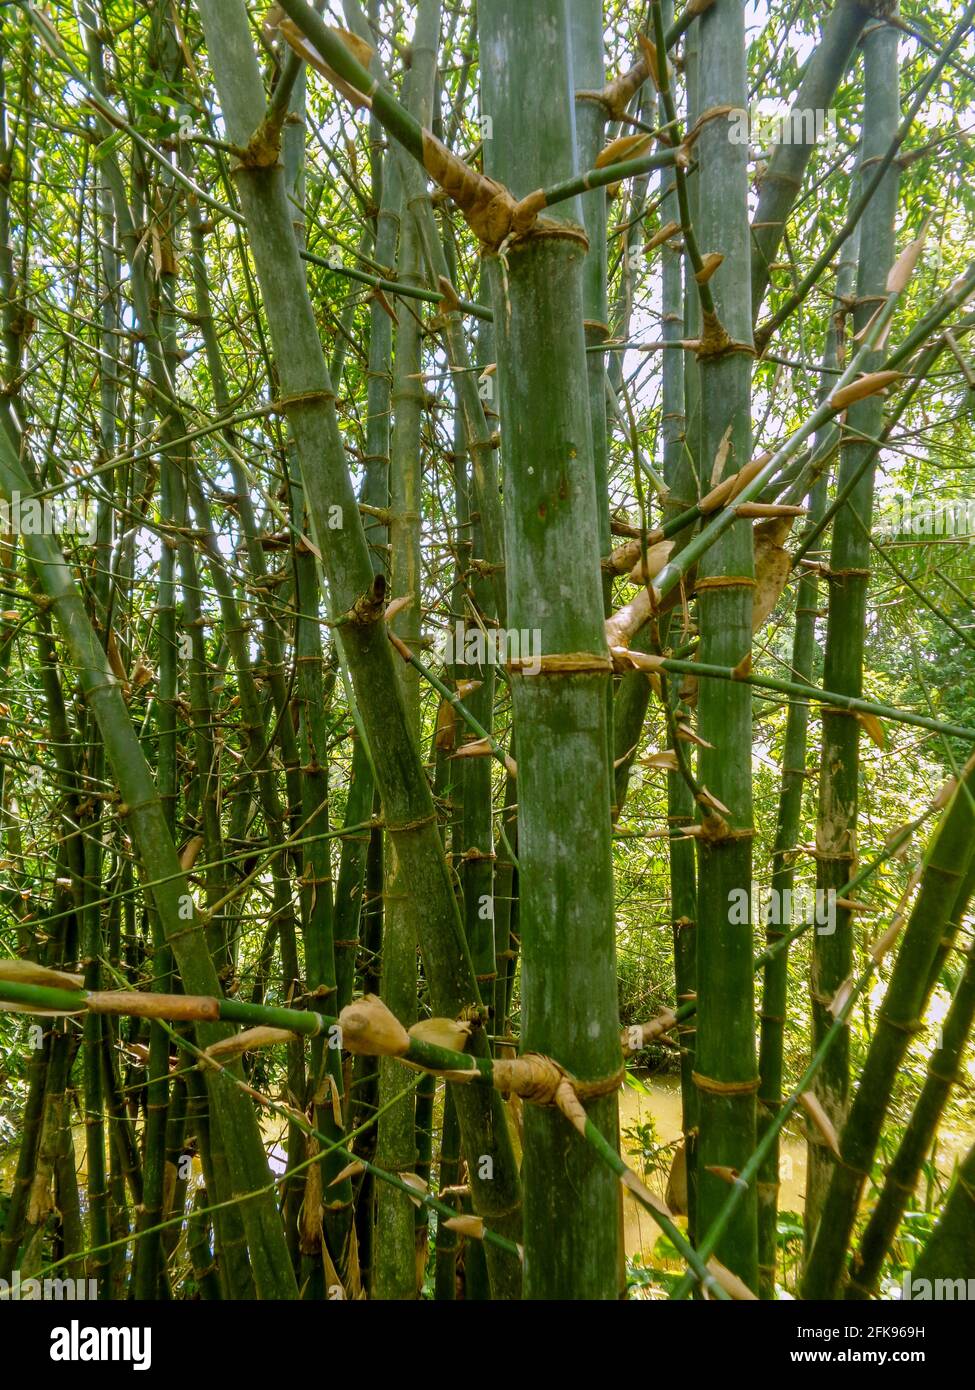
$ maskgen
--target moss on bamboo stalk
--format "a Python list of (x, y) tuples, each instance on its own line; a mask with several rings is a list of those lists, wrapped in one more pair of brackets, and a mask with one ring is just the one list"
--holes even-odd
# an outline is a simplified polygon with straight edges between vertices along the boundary
[[(612, 893), (606, 688), (610, 676), (604, 646), (581, 291), (584, 242), (575, 203), (560, 204), (548, 235), (532, 235), (490, 263), (502, 415), (508, 622), (540, 632), (544, 672), (513, 678), (514, 722), (519, 754), (519, 886), (522, 951), (523, 1047), (553, 1054), (582, 1078), (611, 1077), (619, 1064)], [(566, 12), (555, 0), (541, 0), (528, 9), (512, 0), (490, 0), (478, 9), (484, 106), (495, 119), (489, 169), (518, 195), (539, 186), (547, 175), (573, 172)], [(528, 1297), (615, 1297), (619, 1286), (619, 1192), (588, 1146), (554, 1115), (532, 1108), (525, 1124), (525, 1199), (526, 1290)], [(590, 1113), (609, 1143), (616, 1141), (616, 1105), (608, 1098), (594, 1103)], [(559, 653), (587, 653), (588, 670), (559, 669)], [(536, 137), (529, 146), (520, 136), (527, 122)]]
[[(742, 686), (705, 680), (700, 683), (697, 729), (710, 746), (701, 750), (697, 774), (717, 803), (705, 809), (698, 861), (696, 1085), (698, 1089), (698, 1227), (707, 1230), (725, 1200), (726, 1188), (716, 1169), (740, 1169), (755, 1146), (755, 1093), (758, 1083), (755, 1054), (751, 928), (730, 923), (729, 906), (734, 891), (750, 892), (752, 819), (751, 790), (752, 723), (750, 694)], [(696, 147), (700, 169), (699, 240), (703, 247), (720, 250), (725, 260), (713, 283), (716, 312), (732, 346), (728, 352), (700, 357), (700, 429), (697, 460), (699, 476), (719, 481), (740, 469), (751, 458), (750, 379), (751, 310), (748, 280), (749, 253), (747, 150), (729, 142), (721, 122), (704, 122)], [(701, 662), (736, 666), (750, 654), (753, 575), (753, 545), (750, 524), (738, 519), (700, 557), (697, 580)], [(746, 105), (744, 15), (738, 4), (714, 4), (698, 21), (701, 52), (698, 100), (703, 111), (728, 103), (738, 110)], [(719, 1258), (750, 1287), (757, 1288), (757, 1215), (753, 1192), (740, 1202), (717, 1247)]]

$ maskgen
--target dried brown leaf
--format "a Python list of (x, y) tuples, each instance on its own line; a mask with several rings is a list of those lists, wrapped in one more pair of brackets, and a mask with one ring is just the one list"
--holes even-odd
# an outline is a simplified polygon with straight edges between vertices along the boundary
[(420, 1041), (456, 1051), (463, 1051), (471, 1032), (471, 1026), (469, 1022), (445, 1018), (432, 1017), (417, 1022), (410, 1027), (409, 1036)]
[(694, 277), (699, 286), (708, 283), (725, 259), (723, 253), (711, 252), (702, 257), (701, 269), (695, 273)]
[(886, 749), (886, 735), (883, 725), (878, 717), (874, 713), (858, 711), (856, 715), (857, 720), (863, 725), (872, 741), (881, 749)]
[[(295, 52), (319, 72), (356, 107), (372, 108), (371, 98), (352, 86), (333, 69), (295, 23), (289, 17), (281, 17), (278, 21), (278, 29)], [(354, 58), (364, 67), (368, 67), (373, 55), (373, 49), (355, 34), (338, 26), (329, 26), (331, 32), (338, 36)]]
[(617, 138), (605, 146), (596, 157), (595, 167), (600, 169), (630, 159), (636, 158), (652, 146), (653, 138), (650, 134), (638, 133)]
[(927, 229), (926, 221), (920, 235), (909, 243), (897, 258), (889, 273), (886, 284), (887, 291), (900, 293), (905, 289), (912, 276), (925, 245)]
[(205, 837), (201, 835), (195, 835), (187, 842), (180, 853), (179, 860), (181, 869), (186, 872), (192, 869), (205, 842)]
[(264, 1026), (257, 1026), (210, 1045), (203, 1054), (214, 1061), (218, 1061), (223, 1064), (249, 1051), (290, 1042), (295, 1040), (297, 1035), (289, 1030)]
[(658, 246), (670, 240), (673, 236), (681, 231), (681, 224), (675, 221), (671, 221), (659, 228), (657, 232), (645, 243), (643, 248), (645, 253), (652, 251)]
[(800, 1096), (800, 1102), (806, 1111), (815, 1127), (825, 1140), (827, 1145), (836, 1158), (841, 1158), (838, 1136), (834, 1126), (818, 1098), (811, 1091), (803, 1091)]
[(891, 370), (884, 370), (863, 375), (848, 385), (837, 390), (830, 398), (830, 406), (839, 411), (860, 400), (871, 396), (902, 379), (903, 373)]
[(354, 1160), (340, 1170), (340, 1172), (330, 1181), (329, 1186), (335, 1186), (346, 1180), (357, 1177), (362, 1173), (366, 1171), (363, 1162)]
[(464, 1236), (480, 1240), (484, 1238), (484, 1220), (476, 1215), (462, 1214), (455, 1217), (443, 1219), (440, 1224), (444, 1227)]

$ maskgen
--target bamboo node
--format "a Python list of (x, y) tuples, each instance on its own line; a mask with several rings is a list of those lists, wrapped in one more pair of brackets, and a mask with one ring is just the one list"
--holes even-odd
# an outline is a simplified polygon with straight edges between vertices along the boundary
[(747, 588), (755, 588), (757, 583), (756, 578), (745, 576), (713, 576), (696, 579), (695, 591), (699, 592), (703, 590), (740, 587)]
[(557, 1106), (566, 1113), (565, 1107), (572, 1108), (572, 1100), (581, 1107), (581, 1102), (615, 1093), (624, 1080), (625, 1070), (623, 1065), (610, 1076), (588, 1080), (579, 1080), (570, 1076), (561, 1065), (551, 1058), (539, 1053), (527, 1053), (515, 1058), (495, 1060), (492, 1073), (494, 1084), (504, 1099), (515, 1094), (524, 1101), (543, 1106)]
[(613, 664), (609, 656), (584, 653), (557, 653), (538, 656), (513, 657), (506, 662), (506, 669), (513, 674), (532, 675), (567, 674), (577, 674), (591, 672), (605, 673), (613, 670)]
[(386, 828), (391, 835), (408, 832), (414, 830), (420, 829), (436, 822), (436, 813), (431, 813), (430, 815), (416, 819), (412, 821), (395, 824), (387, 823)]
[(724, 1081), (693, 1071), (692, 1078), (695, 1085), (699, 1090), (716, 1095), (743, 1095), (755, 1093), (760, 1088), (760, 1078), (756, 1077), (750, 1080), (732, 1081)]
[(246, 146), (236, 150), (238, 162), (230, 171), (234, 174), (249, 170), (273, 168), (279, 164), (281, 124), (265, 118), (251, 136)]
[(856, 577), (869, 578), (871, 574), (870, 569), (853, 567), (842, 569), (834, 569), (824, 565), (820, 567), (820, 571), (827, 580), (841, 579)]
[(382, 574), (377, 574), (374, 579), (370, 589), (356, 599), (348, 613), (340, 620), (341, 624), (360, 628), (369, 627), (382, 619), (385, 607), (386, 581)]
[(705, 125), (716, 119), (733, 115), (738, 116), (747, 116), (746, 112), (729, 104), (712, 107), (702, 112), (691, 129), (686, 135), (682, 146), (685, 152), (689, 153), (702, 132)]
[(332, 402), (336, 399), (334, 391), (319, 388), (315, 388), (304, 391), (278, 396), (272, 403), (272, 410), (276, 413), (284, 413), (289, 407), (324, 402)]

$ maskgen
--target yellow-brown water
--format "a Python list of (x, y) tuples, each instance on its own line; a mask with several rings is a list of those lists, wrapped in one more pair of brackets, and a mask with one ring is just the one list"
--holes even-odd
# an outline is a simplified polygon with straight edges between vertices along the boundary
[[(619, 1094), (621, 1131), (625, 1157), (632, 1167), (640, 1171), (639, 1143), (627, 1138), (626, 1131), (652, 1119), (658, 1145), (675, 1145), (682, 1135), (680, 1085), (678, 1076), (637, 1076), (643, 1091), (625, 1084)], [(780, 1142), (780, 1211), (803, 1212), (805, 1198), (806, 1144), (800, 1123), (794, 1118), (786, 1126)], [(624, 1197), (624, 1226), (627, 1257), (642, 1254), (647, 1260), (660, 1233), (652, 1217), (627, 1193)], [(947, 1122), (939, 1130), (937, 1156), (939, 1169), (947, 1177), (972, 1144), (975, 1126), (959, 1129)], [(648, 1176), (648, 1187), (663, 1199), (672, 1149), (666, 1155), (667, 1165), (662, 1172)]]
[[(641, 1171), (638, 1141), (627, 1137), (626, 1131), (652, 1120), (657, 1143), (662, 1146), (677, 1145), (682, 1135), (680, 1085), (678, 1076), (638, 1076), (642, 1091), (625, 1084), (619, 1094), (621, 1131), (625, 1157), (634, 1169)], [(801, 1212), (803, 1206), (806, 1164), (805, 1141), (787, 1130), (780, 1147), (780, 1210)], [(653, 1218), (628, 1193), (624, 1195), (624, 1237), (627, 1257), (642, 1254), (647, 1261), (660, 1232)], [(665, 1196), (668, 1169), (674, 1148), (667, 1148), (664, 1171), (648, 1175), (648, 1185), (661, 1199)]]

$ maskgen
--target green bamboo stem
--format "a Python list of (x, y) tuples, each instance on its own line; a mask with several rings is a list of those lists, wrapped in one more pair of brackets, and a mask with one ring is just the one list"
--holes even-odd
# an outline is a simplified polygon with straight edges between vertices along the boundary
[[(856, 698), (862, 692), (869, 562), (869, 529), (873, 506), (874, 469), (860, 467), (863, 453), (874, 451), (860, 436), (877, 437), (883, 422), (883, 399), (876, 395), (852, 404), (847, 413), (838, 480), (841, 489), (854, 471), (860, 480), (834, 524), (828, 572), (829, 595), (823, 678), (825, 687)], [(834, 893), (855, 860), (858, 805), (860, 721), (827, 704), (822, 715), (822, 757), (817, 819), (817, 892)], [(870, 25), (863, 38), (865, 103), (860, 170), (863, 181), (870, 178), (896, 130), (899, 111), (897, 36), (888, 26)], [(858, 333), (866, 327), (886, 293), (886, 279), (894, 258), (894, 223), (898, 194), (898, 172), (892, 168), (872, 196), (861, 225), (854, 328)], [(837, 907), (835, 932), (814, 937), (811, 989), (812, 1036), (814, 1047), (833, 1024), (828, 1005), (852, 967), (853, 931), (850, 910)], [(816, 1078), (815, 1093), (838, 1132), (846, 1115), (849, 1081), (849, 1041), (844, 1034)], [(811, 1243), (836, 1160), (818, 1134), (812, 1134), (808, 1146), (805, 1221), (807, 1242)], [(868, 371), (878, 366), (879, 352), (863, 364)]]
[[(805, 783), (809, 706), (798, 700), (789, 703), (782, 757), (782, 774), (775, 842), (772, 854), (772, 902), (790, 901), (795, 877), (794, 851), (799, 835)], [(788, 951), (783, 949), (766, 967), (763, 982), (759, 1060), (759, 1123), (763, 1132), (782, 1104), (783, 1051), (788, 989)], [(770, 1145), (758, 1178), (760, 1295), (774, 1299), (776, 1266), (779, 1177), (779, 1146), (777, 1138)], [(816, 642), (818, 583), (815, 569), (804, 572), (797, 587), (791, 669), (801, 682), (812, 682)], [(836, 367), (845, 353), (845, 302), (853, 286), (857, 256), (857, 242), (851, 242), (838, 270), (823, 360), (824, 367)], [(807, 532), (815, 530), (826, 507), (827, 480), (821, 475), (811, 490)], [(782, 937), (781, 923), (768, 921), (765, 939), (770, 943)]]
[[(143, 1014), (156, 1018), (215, 1019), (285, 1028), (310, 1036), (333, 1032), (342, 1022), (310, 1011), (260, 1006), (213, 996), (171, 996), (167, 999), (134, 992), (109, 993), (0, 981), (0, 1001), (77, 1013), (84, 1012), (91, 1016)], [(401, 1060), (428, 1071), (445, 1072), (455, 1082), (463, 1076), (476, 1087), (486, 1088), (496, 1086), (492, 1061), (410, 1037), (404, 1050), (396, 1054)], [(670, 1237), (701, 1281), (718, 1297), (725, 1296), (667, 1213), (647, 1195), (631, 1186), (634, 1195)], [(585, 1139), (605, 1167), (625, 1181), (630, 1173), (616, 1149), (590, 1117), (585, 1116)], [(408, 1186), (394, 1175), (359, 1157), (371, 1173), (405, 1192)], [(301, 1129), (331, 1147), (335, 1143), (296, 1116)], [(443, 1215), (453, 1215), (449, 1208), (431, 1203)], [(495, 1243), (515, 1249), (492, 1231)], [(350, 1161), (348, 1151), (340, 1150), (346, 1162)], [(181, 1044), (198, 1053), (185, 1039)], [(223, 1070), (216, 1062), (208, 1064)]]
[[(340, 77), (371, 100), (371, 111), (379, 123), (414, 160), (425, 167), (424, 136), (426, 128), (407, 110), (377, 78), (368, 72), (341, 40), (303, 0), (282, 0), (282, 8)], [(548, 207), (576, 198), (582, 192), (677, 162), (677, 151), (665, 150), (571, 176), (542, 190), (543, 206)]]
[[(851, 986), (848, 996), (837, 1014), (833, 1025), (826, 1033), (792, 1092), (781, 1104), (775, 1116), (767, 1126), (754, 1151), (734, 1180), (730, 1191), (710, 1228), (699, 1242), (698, 1255), (706, 1259), (719, 1240), (722, 1233), (735, 1211), (758, 1178), (763, 1164), (767, 1161), (788, 1118), (792, 1115), (837, 1041), (841, 1036), (853, 1006), (862, 995), (874, 974), (877, 962), (872, 961)], [(686, 1274), (671, 1296), (676, 1300), (686, 1297), (692, 1286), (691, 1280)]]
[(616, 1148), (608, 1142), (606, 1137), (588, 1115), (585, 1122), (585, 1138), (607, 1168), (619, 1177), (627, 1189), (651, 1216), (660, 1228), (670, 1239), (688, 1264), (702, 1288), (706, 1289), (710, 1296), (720, 1301), (728, 1301), (731, 1297), (719, 1283), (698, 1252), (689, 1243), (680, 1229), (658, 1203), (633, 1186), (631, 1182), (632, 1174)]
[(661, 150), (626, 160), (591, 168), (584, 173), (573, 176), (543, 190), (544, 206), (548, 208), (588, 192), (597, 190), (631, 177), (638, 177), (653, 170), (674, 166), (678, 161), (678, 150)]
[[(438, 296), (442, 310), (427, 327), (437, 326), (442, 333), (453, 384), (460, 406), (466, 444), (472, 461), (478, 505), (485, 520), (485, 551), (499, 615), (505, 612), (503, 561), (503, 522), (495, 458), (498, 439), (485, 418), (478, 385), (472, 373), (461, 314), (469, 309), (466, 300)], [(421, 169), (401, 150), (395, 147), (390, 163), (397, 187), (402, 186), (421, 245), (429, 280), (432, 284), (453, 283), (455, 274), (448, 261)], [(367, 43), (372, 36), (357, 0), (344, 0), (344, 9), (351, 28)], [(492, 322), (492, 311), (485, 309), (476, 316), (486, 323)], [(373, 58), (374, 70), (381, 72), (380, 60)]]
[[(374, 574), (385, 574), (389, 564), (388, 526), (379, 516), (388, 513), (390, 486), (391, 391), (392, 377), (392, 322), (378, 298), (370, 305), (367, 373), (366, 440), (362, 502), (376, 509), (374, 514), (365, 513), (364, 527)], [(336, 966), (339, 1006), (351, 1001), (353, 989), (355, 951), (361, 924), (360, 913), (369, 836), (350, 837), (343, 842), (336, 891)], [(384, 154), (374, 141), (371, 152), (374, 198), (379, 194), (373, 257), (381, 267), (394, 266), (401, 222), (402, 188), (399, 162)], [(366, 744), (359, 737), (354, 744), (345, 822), (351, 826), (367, 819), (372, 809), (375, 779)], [(372, 37), (359, 11), (350, 14), (350, 23), (367, 42)], [(371, 60), (377, 76), (382, 71), (378, 54)]]
[(844, 1260), (859, 1201), (869, 1176), (893, 1083), (912, 1034), (920, 1024), (931, 986), (931, 970), (946, 923), (950, 918), (975, 842), (975, 758), (970, 760), (928, 850), (918, 895), (906, 927), (863, 1070), (840, 1140), (841, 1162), (835, 1166), (810, 1252), (802, 1287), (805, 1298), (828, 1298), (836, 1296), (843, 1277)]
[[(415, 1172), (425, 1186), (429, 1186), (433, 1167), (434, 1113), (437, 1088), (437, 1079), (432, 1073), (421, 1077), (416, 1089), (415, 1121), (417, 1158)], [(427, 1266), (430, 1224), (430, 1210), (424, 1203), (414, 1211), (416, 1282), (418, 1288), (422, 1287)]]
[[(211, 1124), (204, 1078), (199, 1072), (189, 1071), (185, 1077), (187, 1129), (196, 1139), (207, 1190), (212, 1200), (211, 1213), (219, 1275), (225, 1298), (250, 1299), (255, 1297), (254, 1278), (249, 1264), (246, 1240), (240, 1208), (231, 1196), (231, 1187), (220, 1129)], [(174, 1087), (175, 1109), (180, 1109), (184, 1103), (182, 1092), (183, 1078), (177, 1078)], [(161, 1228), (166, 1229), (165, 1222), (160, 1222)]]
[[(771, 317), (755, 329), (755, 340), (758, 347), (763, 350), (774, 333), (803, 301), (817, 283), (845, 240), (854, 230), (891, 173), (898, 152), (930, 92), (938, 80), (951, 55), (969, 31), (975, 11), (975, 4), (970, 4), (960, 18), (945, 46), (920, 83), (910, 107), (899, 125), (895, 122), (884, 148), (873, 155), (869, 178), (864, 180), (841, 228), (832, 238), (796, 288), (777, 309)], [(881, 20), (880, 24), (896, 37), (896, 33)], [(868, 52), (868, 43), (863, 42), (864, 53)], [(875, 23), (871, 32), (877, 32)]]
[[(824, 21), (820, 39), (806, 68), (789, 115), (790, 139), (777, 144), (761, 181), (758, 202), (752, 224), (751, 272), (753, 318), (759, 314), (771, 277), (770, 266), (775, 260), (784, 234), (788, 217), (801, 189), (803, 176), (815, 149), (815, 143), (807, 143), (803, 113), (828, 111), (856, 50), (857, 41), (869, 17), (868, 7), (859, 0), (838, 0)], [(796, 139), (796, 123), (802, 124), (802, 138)], [(798, 122), (793, 122), (793, 112), (798, 116)]]
[[(288, 697), (284, 677), (283, 633), (280, 620), (266, 599), (268, 574), (267, 558), (260, 539), (251, 490), (231, 428), (224, 433), (228, 446), (228, 461), (233, 481), (235, 510), (239, 518), (252, 585), (258, 595), (267, 674), (278, 718), (277, 730), (282, 746), (282, 756), (288, 781), (289, 802), (293, 809), (300, 795), (297, 778), (298, 750), (290, 720), (281, 718)], [(191, 265), (198, 325), (203, 339), (208, 372), (218, 413), (228, 414), (229, 392), (213, 316), (202, 218), (199, 207), (191, 203), (188, 214), (191, 236)], [(289, 148), (295, 134), (303, 135), (303, 126), (289, 122), (285, 136), (285, 150)], [(303, 93), (303, 80), (295, 87), (298, 94)], [(216, 832), (209, 828), (211, 838)]]
[[(485, 758), (461, 759), (459, 782), (462, 811), (459, 827), (460, 874), (464, 897), (465, 928), (482, 996), (487, 1002), (495, 998), (498, 975), (495, 932), (494, 857), (491, 761)], [(496, 687), (496, 667), (490, 662), (464, 669), (465, 677), (479, 683), (468, 698), (474, 718), (482, 724), (494, 750), (498, 746), (493, 734), (493, 718)], [(467, 584), (468, 604), (476, 622), (490, 623), (498, 619), (492, 583), (473, 569)], [(468, 507), (473, 554), (487, 554), (486, 540), (487, 522), (476, 505)], [(476, 348), (479, 364), (484, 368), (496, 359), (496, 346), (493, 325), (481, 324)], [(461, 701), (453, 706), (462, 713)], [(468, 504), (472, 501), (468, 487)]]
[(56, 1035), (61, 1033), (62, 1024), (45, 1027), (40, 1047), (33, 1050), (27, 1073), (28, 1090), (21, 1123), (21, 1139), (15, 1168), (12, 1175), (2, 1237), (0, 1241), (0, 1277), (9, 1283), (21, 1243), (40, 1135), (46, 1090)]
[[(556, 235), (534, 234), (490, 264), (502, 411), (508, 622), (518, 628), (538, 629), (551, 670), (537, 676), (514, 674), (512, 692), (519, 757), (519, 892), (522, 934), (523, 1048), (553, 1053), (580, 1077), (609, 1077), (619, 1065), (610, 829), (609, 751), (606, 724), (608, 670), (604, 644), (581, 289), (582, 254), (576, 203), (560, 204)], [(567, 89), (569, 38), (564, 6), (541, 0), (528, 11), (511, 0), (490, 0), (478, 9), (484, 107), (495, 119), (487, 173), (505, 183), (516, 197), (538, 186), (550, 171), (571, 173), (575, 156), (571, 134), (571, 94)], [(527, 1297), (615, 1297), (619, 1278), (619, 1190), (580, 1136), (567, 1133), (559, 1116), (532, 1110), (525, 1118), (525, 1267)], [(608, 1097), (593, 1104), (589, 1113), (609, 1143), (616, 1142), (616, 1104)], [(559, 670), (558, 653), (586, 653), (590, 670)], [(527, 121), (536, 136), (529, 147), (520, 135)], [(585, 980), (576, 967), (582, 958), (590, 964)], [(565, 1173), (565, 1181), (553, 1185), (551, 1172)], [(583, 1205), (574, 1194), (583, 1188), (589, 1196)]]
[[(393, 294), (400, 298), (443, 307), (448, 300), (443, 292), (385, 277), (337, 263), (335, 257), (327, 258), (303, 248), (301, 254), (303, 259), (310, 263), (323, 267), (349, 280), (381, 290), (388, 295)], [(493, 314), (489, 307), (458, 297), (458, 306), (463, 313), (489, 322)]]
[[(685, 363), (682, 353), (666, 353), (662, 366), (661, 433), (663, 444), (663, 474), (669, 490), (662, 509), (665, 523), (681, 506), (681, 498), (694, 496), (698, 490), (693, 458), (686, 444), (685, 387)], [(671, 839), (669, 850), (670, 906), (674, 950), (676, 1001), (695, 996), (697, 987), (697, 879), (693, 839)], [(696, 1028), (692, 1021), (679, 1027), (682, 1123), (687, 1184), (688, 1234), (692, 1242), (697, 1236), (697, 1198), (698, 1098), (694, 1083)], [(679, 340), (684, 328), (683, 256), (676, 247), (667, 242), (661, 247), (662, 331), (665, 341)], [(667, 802), (668, 826), (676, 829), (694, 822), (694, 803), (691, 787), (679, 771), (667, 774)], [(673, 15), (673, 0), (665, 0), (653, 11), (657, 41), (662, 27), (669, 28)], [(680, 705), (680, 682), (668, 683), (667, 697), (675, 714)], [(660, 186), (662, 197), (677, 186), (674, 172), (667, 171), (661, 174)], [(673, 621), (673, 616), (661, 620), (661, 640), (665, 640)], [(659, 118), (664, 119), (670, 104), (661, 95), (658, 99)], [(675, 536), (675, 546), (679, 548), (690, 533)]]
[[(422, 619), (421, 566), (421, 435), (424, 395), (420, 377), (422, 361), (422, 325), (409, 305), (402, 308), (396, 334), (392, 390), (393, 428), (390, 462), (390, 590), (392, 599), (408, 598), (409, 606), (392, 620), (391, 628), (402, 641), (417, 642)], [(385, 908), (381, 995), (388, 1008), (409, 1027), (417, 1015), (417, 903), (392, 843), (386, 858)], [(385, 1299), (413, 1299), (417, 1293), (414, 1207), (402, 1194), (382, 1184), (376, 1191), (374, 1250), (371, 1273), (372, 1297)], [(386, 1172), (416, 1171), (415, 1099), (411, 1093), (396, 1102), (401, 1085), (394, 1060), (380, 1059), (376, 1161)], [(441, 13), (440, 0), (422, 0), (417, 12), (408, 85), (407, 109), (425, 126), (431, 118)], [(401, 228), (397, 278), (407, 283), (419, 283), (420, 247), (414, 212), (415, 201), (426, 201), (425, 187), (414, 190), (404, 177), (404, 216)], [(407, 664), (398, 671), (408, 721), (418, 746), (420, 734), (420, 687), (418, 673)]]
[(733, 681), (759, 689), (772, 691), (852, 712), (872, 714), (890, 721), (924, 729), (949, 737), (975, 743), (975, 728), (952, 724), (881, 703), (773, 677), (743, 676), (726, 667), (663, 657), (659, 662), (661, 670), (701, 676), (706, 680)]
[[(440, 314), (441, 329), (460, 410), (465, 443), (471, 462), (476, 505), (483, 520), (483, 557), (487, 564), (494, 595), (494, 605), (499, 621), (504, 623), (506, 610), (504, 571), (504, 528), (496, 456), (498, 437), (485, 412), (477, 379), (472, 371), (463, 326), (458, 312), (448, 308)], [(425, 200), (417, 206), (416, 215), (426, 263), (430, 277), (450, 279), (446, 258), (429, 201)], [(494, 383), (497, 377), (481, 377), (482, 381)]]
[[(579, 0), (568, 7), (571, 27), (577, 163), (581, 169), (592, 169), (604, 144), (608, 113), (603, 103), (579, 97), (580, 90), (604, 87), (602, 8), (598, 0)], [(606, 243), (607, 235), (607, 198), (596, 188), (580, 201), (589, 245), (583, 268), (583, 310), (587, 347), (597, 349), (609, 335), (608, 314)], [(598, 514), (600, 522), (600, 556), (605, 557), (610, 550), (608, 482), (608, 436), (605, 359), (601, 351), (588, 352), (589, 402)], [(609, 582), (604, 582), (607, 615), (609, 610)], [(584, 181), (575, 191), (581, 193), (589, 191)]]
[[(461, 1166), (459, 1129), (452, 1091), (447, 1087), (445, 1091), (441, 1137), (439, 1172), (439, 1185), (441, 1192), (459, 1184)], [(456, 1271), (458, 1247), (458, 1237), (455, 1231), (445, 1226), (443, 1221), (438, 1221), (435, 1252), (435, 1274), (434, 1297), (436, 1301), (456, 1301)]]
[[(964, 1052), (975, 1018), (975, 951), (968, 950), (965, 966), (943, 1026), (940, 1043), (930, 1058), (924, 1084), (894, 1157), (887, 1170), (884, 1184), (853, 1257), (845, 1297), (849, 1299), (865, 1299), (873, 1293), (884, 1259), (893, 1243), (901, 1218), (916, 1187), (925, 1158), (930, 1152), (944, 1108), (954, 1085), (959, 1083)], [(975, 889), (975, 861), (970, 862), (966, 880), (961, 884), (952, 914), (956, 930)]]
[[(755, 1146), (757, 1077), (754, 1038), (751, 932), (729, 924), (731, 894), (751, 886), (751, 700), (747, 691), (731, 683), (703, 681), (699, 685), (698, 730), (711, 747), (700, 750), (698, 777), (728, 810), (719, 829), (709, 835), (707, 814), (699, 843), (697, 913), (697, 1027), (694, 1080), (698, 1090), (697, 1219), (699, 1229), (709, 1228), (727, 1194), (715, 1167), (740, 1169)], [(698, 222), (701, 245), (724, 253), (725, 261), (714, 280), (715, 312), (732, 341), (747, 348), (751, 341), (751, 311), (748, 281), (747, 150), (730, 143), (720, 121), (704, 123), (697, 144), (701, 184)], [(697, 583), (701, 665), (738, 665), (751, 649), (753, 546), (750, 525), (741, 519), (724, 530), (700, 557)], [(699, 360), (701, 404), (698, 467), (703, 476), (714, 476), (715, 460), (724, 457), (718, 481), (740, 469), (751, 456), (750, 387), (751, 363), (747, 350)], [(738, 109), (746, 105), (744, 17), (738, 5), (716, 3), (701, 17), (698, 27), (701, 51), (698, 99), (703, 111), (727, 103)], [(757, 1215), (753, 1192), (741, 1202), (716, 1248), (720, 1260), (753, 1289), (757, 1287)], [(679, 554), (681, 562), (695, 546), (693, 541)]]
[[(65, 1093), (73, 1055), (68, 1034), (58, 1033), (54, 1039), (33, 1160), (30, 1187), (31, 1200), (27, 1206), (21, 1234), (19, 1265), (23, 1275), (30, 1277), (41, 1267), (53, 1192), (56, 1166), (62, 1141), (63, 1131), (70, 1112)], [(100, 1291), (108, 1288), (108, 1258), (91, 1250), (87, 1262), (86, 1277), (95, 1279)], [(107, 1227), (107, 1209), (101, 1213), (98, 1224)], [(90, 1242), (83, 1240), (85, 1247), (90, 1249)], [(96, 1224), (89, 1220), (89, 1231)], [(108, 1207), (103, 1196), (103, 1207)]]
[[(478, 996), (435, 820), (431, 796), (398, 689), (388, 641), (379, 620), (385, 585), (374, 584), (366, 543), (352, 491), (334, 409), (334, 398), (290, 228), (290, 214), (279, 169), (242, 164), (235, 173), (280, 375), (283, 403), (296, 443), (309, 512), (319, 541), (335, 611), (344, 617), (338, 631), (364, 723), (382, 797), (387, 827), (418, 900), (425, 902), (421, 947), (437, 1013), (455, 1014)], [(228, 131), (243, 148), (263, 119), (264, 97), (243, 7), (198, 0)], [(458, 1101), (469, 1150), (496, 1153), (494, 1182), (474, 1182), (475, 1207), (486, 1217), (496, 1212), (502, 1229), (515, 1230), (518, 1222), (517, 1177), (509, 1155), (507, 1133), (491, 1117), (494, 1101), (484, 1108), (471, 1092)], [(516, 1288), (520, 1271), (491, 1252), (496, 1295)], [(343, 526), (330, 528), (328, 518), (338, 506)], [(389, 107), (377, 92), (374, 103), (378, 114)]]
[[(198, 919), (193, 914), (192, 903), (164, 818), (162, 807), (122, 698), (120, 688), (89, 621), (66, 564), (51, 536), (25, 537), (26, 547), (49, 605), (59, 625), (86, 698), (99, 729), (128, 812), (128, 826), (149, 878), (160, 881), (152, 895), (166, 934), (174, 943), (177, 963), (187, 988), (216, 989), (217, 981)], [(269, 1296), (294, 1290), (287, 1262), (277, 1215), (265, 1200), (247, 1204), (246, 1215), (258, 1286)], [(213, 1094), (214, 1105), (222, 1122), (233, 1126), (235, 1138), (231, 1168), (236, 1180), (245, 1186), (266, 1164), (253, 1112), (233, 1091)], [(5, 434), (0, 435), (0, 487), (8, 501), (13, 490), (28, 497), (33, 490)]]

